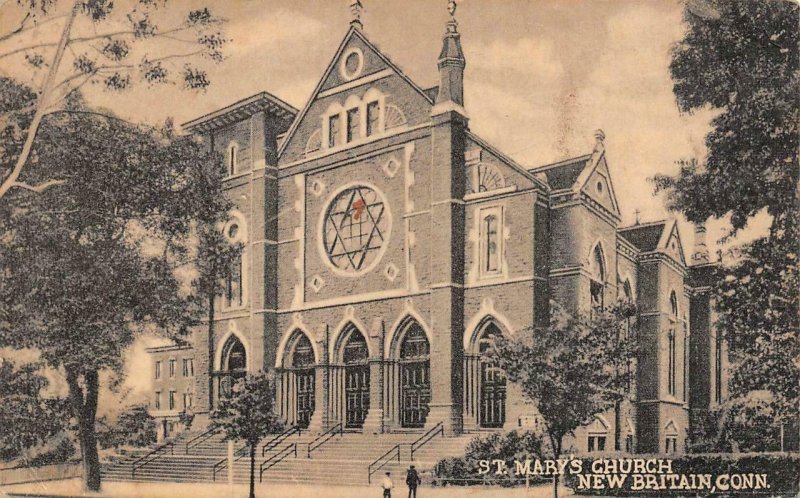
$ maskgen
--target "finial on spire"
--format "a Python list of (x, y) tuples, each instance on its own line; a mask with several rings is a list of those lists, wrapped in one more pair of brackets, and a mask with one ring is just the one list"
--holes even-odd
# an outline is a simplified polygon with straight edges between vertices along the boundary
[(604, 142), (605, 138), (605, 134), (602, 129), (598, 129), (594, 131), (594, 136), (596, 139), (596, 141), (601, 143)]
[(361, 20), (361, 13), (363, 9), (363, 5), (361, 0), (352, 0), (350, 4), (351, 18), (350, 24), (355, 27), (359, 29), (363, 28), (363, 24)]
[(635, 225), (639, 225), (640, 223), (640, 216), (641, 212), (638, 208), (634, 210), (635, 218)]
[(455, 0), (449, 0), (447, 9), (450, 15), (450, 19), (447, 24), (447, 33), (456, 33), (458, 24), (455, 18), (455, 13), (457, 8), (457, 4)]

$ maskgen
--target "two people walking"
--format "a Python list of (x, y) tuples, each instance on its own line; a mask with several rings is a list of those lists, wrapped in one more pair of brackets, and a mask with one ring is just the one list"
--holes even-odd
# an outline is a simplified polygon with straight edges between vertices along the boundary
[[(421, 479), (413, 464), (407, 471), (406, 479), (406, 483), (408, 487), (408, 498), (416, 498), (416, 491), (419, 484), (421, 484)], [(393, 487), (393, 483), (390, 472), (386, 472), (382, 482), (383, 498), (391, 498), (391, 491)]]

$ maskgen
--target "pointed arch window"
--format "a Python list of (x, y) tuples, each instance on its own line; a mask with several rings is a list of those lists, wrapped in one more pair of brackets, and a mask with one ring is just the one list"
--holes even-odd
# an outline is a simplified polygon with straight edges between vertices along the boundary
[(676, 328), (678, 324), (678, 309), (677, 296), (673, 290), (670, 295), (670, 325), (668, 333), (668, 393), (672, 396), (676, 396), (676, 358)]
[(499, 206), (480, 210), (480, 234), (479, 255), (480, 273), (485, 276), (492, 276), (500, 274), (502, 267), (502, 210)]
[(604, 309), (604, 292), (606, 277), (604, 258), (602, 246), (598, 243), (595, 247), (592, 253), (592, 258), (590, 266), (591, 275), (590, 280), (590, 295), (592, 312)]

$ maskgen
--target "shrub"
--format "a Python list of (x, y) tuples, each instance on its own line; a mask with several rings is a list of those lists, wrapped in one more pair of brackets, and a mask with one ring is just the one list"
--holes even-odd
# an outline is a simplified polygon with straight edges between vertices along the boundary
[(73, 442), (67, 438), (63, 438), (53, 449), (39, 454), (32, 458), (28, 462), (28, 466), (35, 467), (65, 463), (71, 459), (75, 454), (75, 447)]
[[(442, 486), (451, 485), (489, 485), (512, 486), (525, 483), (525, 477), (514, 475), (514, 462), (529, 459), (542, 458), (543, 452), (543, 444), (539, 435), (529, 431), (521, 432), (512, 431), (506, 434), (495, 433), (483, 438), (477, 437), (470, 442), (466, 449), (464, 457), (450, 458), (439, 461), (434, 468), (433, 484)], [(479, 460), (505, 460), (508, 471), (506, 475), (496, 475), (494, 467), (487, 473), (482, 475), (478, 472), (480, 468)]]
[(124, 446), (143, 447), (148, 446), (156, 442), (157, 438), (155, 419), (148, 413), (146, 405), (137, 405), (130, 408), (120, 414), (116, 422), (111, 424), (103, 420), (98, 422), (98, 443), (103, 449), (107, 448)]

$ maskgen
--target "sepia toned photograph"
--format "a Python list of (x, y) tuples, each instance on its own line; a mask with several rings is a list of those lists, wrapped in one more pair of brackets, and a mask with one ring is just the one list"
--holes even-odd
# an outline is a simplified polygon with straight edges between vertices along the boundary
[(800, 133), (800, 2), (786, 0), (0, 0), (0, 495), (12, 498), (291, 498), (800, 497)]

